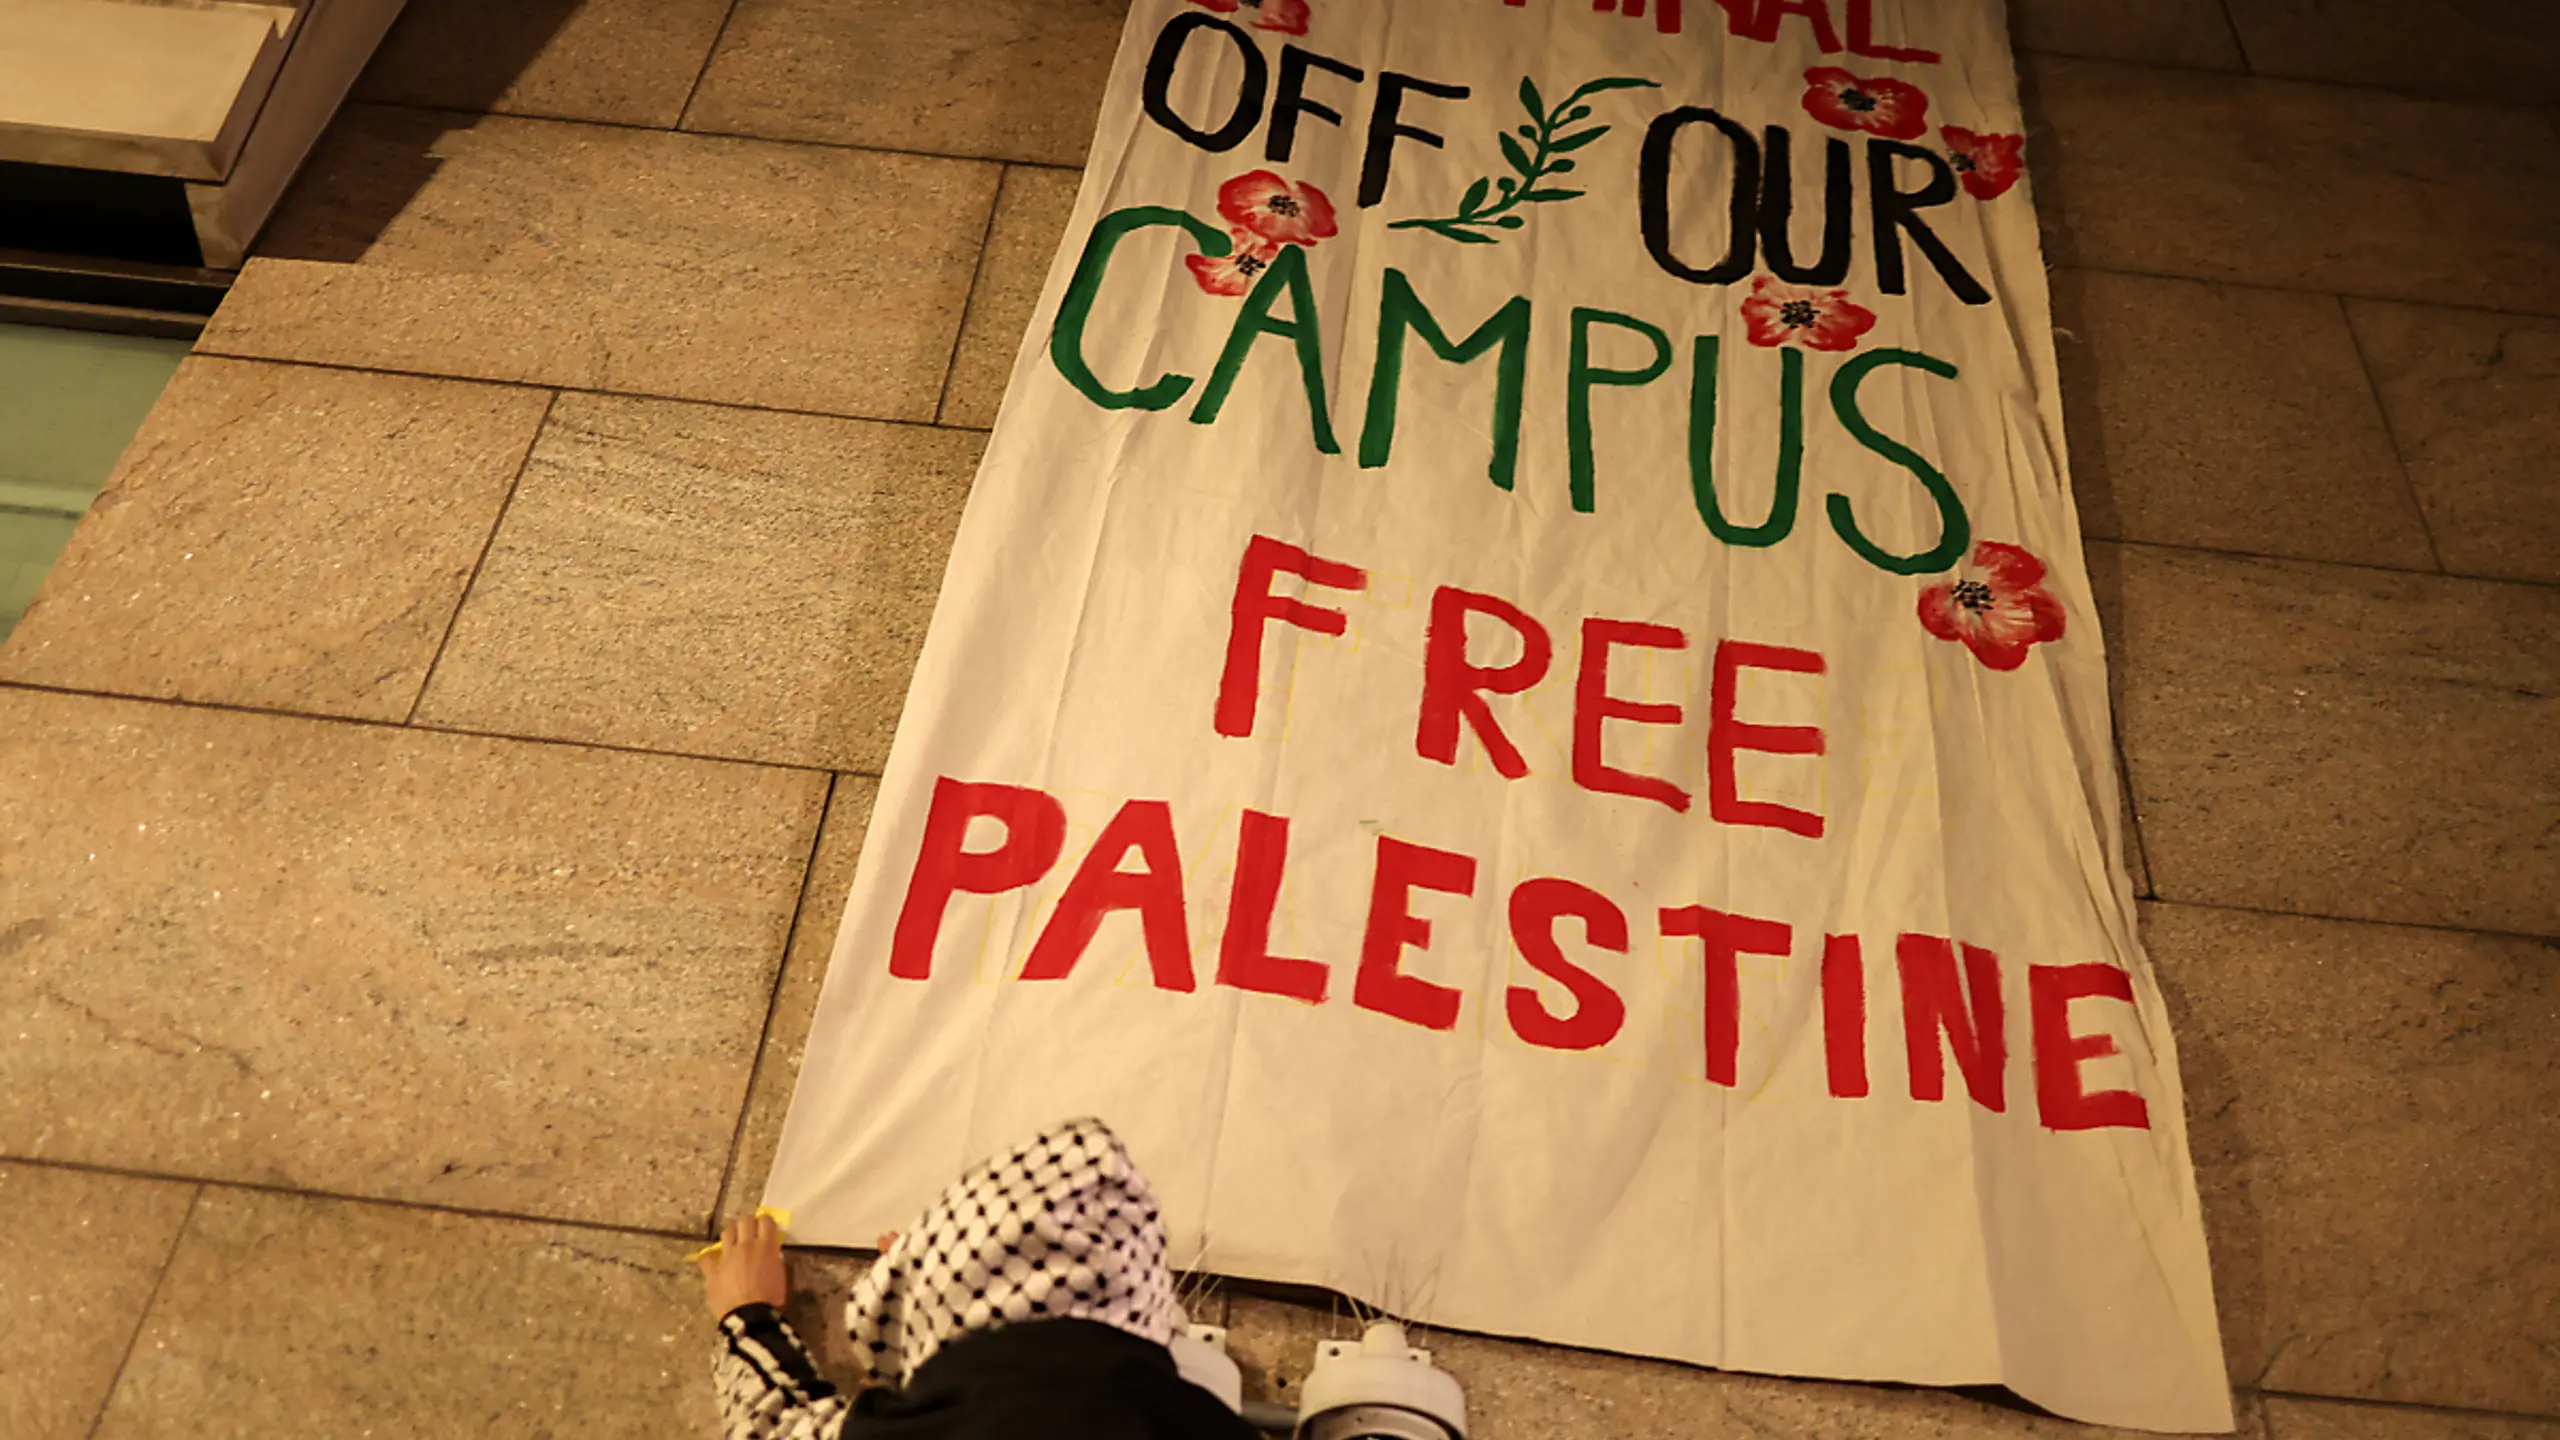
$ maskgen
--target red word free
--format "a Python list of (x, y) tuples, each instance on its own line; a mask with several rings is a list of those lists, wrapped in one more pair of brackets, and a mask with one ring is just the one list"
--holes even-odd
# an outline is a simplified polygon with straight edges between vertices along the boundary
[[(1497, 772), (1513, 781), (1530, 774), (1528, 763), (1499, 723), (1485, 697), (1525, 692), (1549, 674), (1556, 648), (1547, 626), (1502, 597), (1441, 585), (1432, 596), (1425, 643), (1416, 754), (1454, 766), (1462, 727), (1475, 735)], [(1219, 735), (1245, 737), (1254, 731), (1264, 635), (1276, 623), (1327, 636), (1342, 636), (1348, 628), (1348, 613), (1331, 605), (1275, 594), (1272, 583), (1284, 573), (1319, 588), (1356, 592), (1366, 589), (1366, 571), (1350, 563), (1324, 558), (1270, 537), (1255, 535), (1241, 559), (1213, 720)], [(1752, 723), (1736, 715), (1740, 677), (1749, 669), (1820, 675), (1827, 666), (1815, 651), (1727, 638), (1715, 644), (1707, 734), (1708, 814), (1718, 823), (1769, 827), (1816, 840), (1824, 834), (1824, 816), (1801, 808), (1742, 798), (1735, 769), (1739, 751), (1819, 757), (1827, 747), (1820, 727)], [(1679, 704), (1629, 701), (1608, 690), (1609, 661), (1618, 648), (1684, 651), (1690, 640), (1677, 626), (1592, 616), (1581, 621), (1574, 687), (1570, 777), (1587, 790), (1641, 798), (1686, 814), (1692, 794), (1666, 779), (1611, 766), (1604, 757), (1605, 726), (1615, 723), (1677, 727), (1685, 718)], [(1522, 647), (1518, 659), (1487, 666), (1469, 654), (1468, 619), (1484, 616), (1510, 629)]]

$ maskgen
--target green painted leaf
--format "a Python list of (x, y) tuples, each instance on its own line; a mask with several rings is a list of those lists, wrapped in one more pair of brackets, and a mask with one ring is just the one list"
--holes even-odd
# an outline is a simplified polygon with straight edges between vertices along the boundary
[(1588, 82), (1573, 93), (1568, 103), (1588, 95), (1614, 90), (1633, 88), (1659, 88), (1656, 81), (1632, 77), (1609, 77)]
[(1491, 238), (1467, 227), (1467, 223), (1447, 218), (1417, 218), (1390, 223), (1389, 229), (1425, 229), (1449, 239), (1464, 243), (1474, 244), (1489, 243)]
[(1657, 82), (1637, 77), (1605, 77), (1585, 83), (1549, 114), (1540, 91), (1530, 77), (1522, 76), (1518, 99), (1532, 122), (1496, 136), (1513, 176), (1476, 178), (1464, 192), (1454, 216), (1390, 221), (1389, 229), (1425, 229), (1457, 243), (1475, 245), (1499, 243), (1500, 234), (1487, 232), (1518, 230), (1526, 224), (1523, 216), (1506, 212), (1523, 203), (1552, 203), (1581, 198), (1586, 190), (1540, 187), (1541, 180), (1573, 170), (1576, 163), (1563, 155), (1588, 146), (1608, 133), (1609, 125), (1590, 126), (1558, 138), (1554, 131), (1587, 119), (1592, 109), (1578, 103), (1588, 95), (1629, 88), (1658, 88)]

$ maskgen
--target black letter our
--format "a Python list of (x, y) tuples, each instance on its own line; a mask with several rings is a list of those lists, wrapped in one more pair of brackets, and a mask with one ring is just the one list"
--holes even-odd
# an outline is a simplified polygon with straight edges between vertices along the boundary
[[(1957, 180), (1947, 161), (1927, 149), (1888, 140), (1869, 139), (1868, 160), (1875, 268), (1880, 291), (1900, 295), (1906, 291), (1901, 239), (1904, 232), (1961, 301), (1969, 306), (1987, 304), (1990, 295), (1919, 216), (1920, 209), (1948, 203), (1957, 194)], [(1924, 163), (1930, 177), (1919, 191), (1900, 191), (1894, 161), (1906, 158)]]
[[(1268, 81), (1268, 64), (1246, 32), (1207, 13), (1193, 10), (1175, 18), (1161, 31), (1149, 57), (1142, 84), (1143, 112), (1162, 128), (1207, 151), (1221, 153), (1236, 148), (1260, 122)], [(1243, 81), (1227, 119), (1214, 130), (1200, 130), (1174, 111), (1169, 100), (1169, 87), (1184, 48), (1190, 37), (1204, 28), (1222, 32), (1235, 48), (1245, 67)]]
[[(1698, 284), (1730, 284), (1751, 273), (1756, 263), (1759, 195), (1761, 186), (1759, 145), (1748, 131), (1711, 108), (1690, 106), (1669, 110), (1651, 122), (1641, 151), (1639, 175), (1640, 222), (1645, 245), (1657, 264), (1671, 275)], [(1669, 191), (1672, 145), (1682, 130), (1697, 122), (1712, 125), (1729, 140), (1733, 153), (1728, 250), (1721, 260), (1704, 270), (1686, 263), (1672, 250)]]
[(1790, 133), (1784, 127), (1770, 126), (1764, 130), (1765, 181), (1760, 200), (1759, 223), (1761, 250), (1773, 274), (1790, 283), (1823, 286), (1839, 285), (1848, 273), (1852, 255), (1853, 204), (1850, 150), (1844, 139), (1828, 138), (1824, 145), (1823, 239), (1820, 258), (1808, 266), (1795, 261), (1790, 226), (1794, 208)]

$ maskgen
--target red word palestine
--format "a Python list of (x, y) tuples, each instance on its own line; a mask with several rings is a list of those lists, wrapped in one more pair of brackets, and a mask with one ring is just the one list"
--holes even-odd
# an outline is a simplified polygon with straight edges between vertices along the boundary
[[(897, 979), (928, 980), (949, 903), (959, 894), (995, 895), (1036, 885), (1059, 864), (1068, 824), (1062, 802), (1037, 788), (939, 778), (891, 944), (889, 971)], [(1069, 978), (1109, 914), (1135, 912), (1155, 987), (1185, 994), (1198, 989), (1180, 858), (1168, 801), (1136, 798), (1123, 803), (1074, 870), (1019, 972), (1026, 983)], [(1990, 948), (1907, 932), (1894, 940), (1911, 1099), (1943, 1101), (1950, 1053), (1973, 1104), (2005, 1113), (2010, 1039), (2000, 959)], [(1530, 986), (1507, 986), (1502, 1009), (1511, 1032), (1526, 1044), (1568, 1052), (1604, 1046), (1624, 1028), (1626, 1001), (1605, 981), (1566, 957), (1556, 932), (1560, 921), (1576, 920), (1589, 947), (1630, 954), (1630, 918), (1602, 892), (1565, 878), (1523, 880), (1507, 896), (1508, 932), (1524, 961), (1566, 989), (1572, 1007), (1560, 1015)], [(1405, 971), (1405, 953), (1429, 949), (1433, 923), (1413, 910), (1417, 891), (1473, 898), (1480, 868), (1475, 856), (1380, 835), (1350, 1004), (1435, 1032), (1456, 1027), (1464, 992)], [(2027, 967), (2028, 1030), (2038, 1123), (2053, 1131), (2148, 1127), (2147, 1104), (2133, 1090), (2088, 1091), (2081, 1065), (2120, 1052), (2111, 1036), (2072, 1029), (2070, 1002), (2086, 997), (2131, 1002), (2131, 977), (2109, 964)], [(1214, 984), (1321, 1006), (1331, 993), (1333, 966), (1325, 960), (1273, 953), (1270, 936), (1288, 859), (1290, 820), (1249, 808), (1242, 813)], [(1657, 935), (1695, 940), (1704, 970), (1703, 1043), (1706, 1080), (1730, 1088), (1738, 1082), (1741, 955), (1785, 956), (1794, 952), (1794, 928), (1782, 922), (1687, 904), (1657, 910)], [(1827, 1088), (1837, 1098), (1869, 1096), (1866, 964), (1858, 935), (1822, 936), (1819, 979)], [(991, 849), (968, 849), (971, 825), (984, 817), (1003, 831)]]
[[(1711, 0), (1725, 12), (1727, 29), (1733, 36), (1767, 43), (1776, 41), (1781, 23), (1791, 17), (1805, 21), (1823, 53), (1838, 53), (1843, 49), (1842, 30), (1833, 24), (1835, 8), (1831, 0)], [(1844, 0), (1848, 53), (1862, 57), (1918, 63), (1936, 63), (1940, 57), (1933, 51), (1880, 44), (1873, 39), (1873, 0)], [(1680, 34), (1684, 19), (1684, 0), (1653, 0), (1652, 9), (1657, 29), (1664, 34)], [(1594, 0), (1593, 11), (1642, 18), (1648, 10), (1647, 0)], [(1528, 0), (1503, 0), (1510, 7), (1523, 7)], [(1577, 0), (1555, 0), (1568, 6)]]
[[(1550, 667), (1555, 647), (1545, 626), (1501, 597), (1441, 586), (1433, 595), (1425, 644), (1417, 754), (1445, 765), (1455, 763), (1461, 726), (1473, 731), (1498, 773), (1513, 781), (1529, 774), (1528, 764), (1503, 730), (1484, 696), (1517, 694), (1538, 684)], [(1214, 721), (1218, 734), (1245, 737), (1254, 729), (1264, 633), (1275, 622), (1331, 637), (1344, 634), (1349, 620), (1343, 610), (1271, 593), (1273, 578), (1288, 573), (1315, 587), (1357, 592), (1366, 588), (1366, 571), (1259, 534), (1249, 541), (1240, 565)], [(1827, 665), (1818, 652), (1726, 638), (1715, 646), (1708, 732), (1709, 817), (1723, 824), (1765, 826), (1818, 840), (1824, 832), (1824, 816), (1792, 807), (1740, 798), (1736, 754), (1745, 750), (1788, 755), (1821, 755), (1827, 746), (1819, 727), (1754, 724), (1736, 717), (1739, 677), (1746, 668), (1822, 675)], [(1680, 705), (1631, 701), (1608, 693), (1610, 653), (1617, 648), (1686, 649), (1685, 632), (1668, 625), (1593, 617), (1582, 621), (1570, 755), (1572, 779), (1586, 789), (1646, 799), (1685, 814), (1693, 796), (1667, 780), (1610, 766), (1603, 758), (1604, 727), (1611, 722), (1675, 727), (1684, 719)], [(1467, 619), (1486, 616), (1513, 630), (1523, 647), (1519, 658), (1499, 667), (1479, 664), (1468, 655)]]

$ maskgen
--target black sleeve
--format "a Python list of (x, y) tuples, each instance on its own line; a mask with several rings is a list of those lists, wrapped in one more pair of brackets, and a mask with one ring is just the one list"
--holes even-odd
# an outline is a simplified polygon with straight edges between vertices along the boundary
[(802, 1343), (773, 1306), (753, 1302), (733, 1310), (720, 1321), (720, 1348), (713, 1367), (726, 1440), (836, 1440), (845, 1427), (846, 1403), (833, 1385), (818, 1375)]

